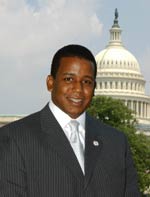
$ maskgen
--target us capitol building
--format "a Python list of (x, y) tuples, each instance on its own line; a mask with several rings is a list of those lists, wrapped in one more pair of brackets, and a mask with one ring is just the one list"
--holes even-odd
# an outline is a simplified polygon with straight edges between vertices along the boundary
[[(121, 32), (122, 32), (118, 23), (118, 12), (116, 8), (115, 13), (114, 23), (110, 31), (110, 40), (108, 44), (105, 49), (100, 52), (96, 56), (97, 66), (97, 86), (95, 91), (95, 95), (100, 95), (109, 96), (116, 99), (120, 99), (124, 101), (125, 105), (134, 111), (139, 124), (139, 129), (146, 132), (150, 133), (150, 96), (145, 95), (145, 81), (143, 76), (140, 70), (140, 66), (137, 60), (123, 45), (121, 38)], [(0, 116), (0, 126), (21, 118), (23, 116)]]
[(115, 13), (114, 23), (110, 31), (110, 39), (108, 44), (105, 49), (100, 52), (96, 55), (97, 69), (97, 86), (95, 91), (95, 95), (100, 95), (109, 96), (116, 99), (121, 99), (125, 104), (128, 108), (132, 109), (135, 113), (136, 118), (139, 124), (140, 129), (148, 130), (150, 133), (150, 96), (145, 95), (145, 84), (146, 82), (140, 70), (140, 66), (137, 60), (132, 53), (129, 52), (124, 46), (121, 39), (121, 33), (122, 31), (118, 23), (118, 12), (116, 8)]

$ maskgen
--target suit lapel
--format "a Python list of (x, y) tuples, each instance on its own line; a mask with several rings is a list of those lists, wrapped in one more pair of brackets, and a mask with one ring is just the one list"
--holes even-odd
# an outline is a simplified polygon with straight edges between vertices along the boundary
[(60, 157), (66, 165), (74, 174), (74, 175), (80, 179), (80, 181), (83, 180), (84, 177), (81, 169), (73, 150), (68, 140), (59, 124), (51, 112), (48, 105), (41, 111), (41, 123), (42, 131), (43, 131), (48, 134), (44, 139), (45, 143), (49, 144), (60, 156)]
[(100, 156), (100, 154), (102, 147), (102, 143), (100, 135), (100, 127), (98, 127), (96, 121), (87, 115), (86, 120), (86, 130), (85, 147), (85, 187), (87, 187), (88, 183), (92, 177), (97, 161)]

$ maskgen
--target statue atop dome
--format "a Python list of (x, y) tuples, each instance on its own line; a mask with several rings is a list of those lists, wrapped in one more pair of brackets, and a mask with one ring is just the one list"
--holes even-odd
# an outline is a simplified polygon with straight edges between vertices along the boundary
[(119, 14), (117, 8), (115, 10), (115, 18), (117, 21)]
[(119, 14), (117, 8), (115, 10), (115, 16), (114, 23), (112, 27), (119, 27), (118, 20)]

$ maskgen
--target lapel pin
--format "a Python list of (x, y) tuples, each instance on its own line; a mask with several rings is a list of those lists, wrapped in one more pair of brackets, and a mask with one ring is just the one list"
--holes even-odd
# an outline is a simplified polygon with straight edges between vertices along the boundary
[(95, 146), (99, 146), (99, 142), (95, 140), (93, 142), (94, 147)]

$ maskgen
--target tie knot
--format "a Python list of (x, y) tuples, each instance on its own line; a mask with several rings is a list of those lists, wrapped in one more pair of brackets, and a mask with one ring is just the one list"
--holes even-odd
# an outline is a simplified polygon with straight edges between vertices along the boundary
[(78, 134), (79, 129), (78, 131), (79, 122), (75, 120), (71, 120), (69, 123), (70, 128), (71, 132), (71, 134), (70, 138), (71, 142), (75, 143), (77, 140), (78, 137), (79, 139), (79, 132)]
[(71, 120), (69, 123), (70, 127), (71, 127), (71, 131), (75, 131), (73, 132), (78, 131), (79, 122), (75, 120)]

